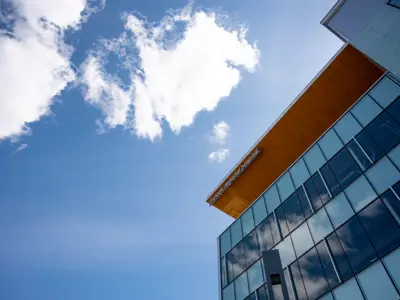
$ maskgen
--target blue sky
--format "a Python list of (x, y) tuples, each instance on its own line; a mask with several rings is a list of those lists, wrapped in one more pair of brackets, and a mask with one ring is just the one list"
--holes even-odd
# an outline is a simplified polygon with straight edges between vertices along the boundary
[(336, 1), (238, 1), (197, 1), (190, 6), (186, 1), (167, 0), (86, 2), (81, 0), (51, 2), (17, 1), (4, 5), (0, 35), (0, 180), (0, 298), (9, 300), (86, 299), (106, 300), (141, 299), (218, 299), (216, 238), (233, 220), (204, 202), (208, 194), (341, 46), (341, 42), (318, 23)]

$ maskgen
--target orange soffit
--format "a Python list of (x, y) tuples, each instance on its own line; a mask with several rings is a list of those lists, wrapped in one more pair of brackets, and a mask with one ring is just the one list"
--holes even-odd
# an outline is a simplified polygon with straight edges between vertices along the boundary
[(245, 156), (215, 189), (207, 199), (207, 203), (236, 218), (246, 209), (273, 183), (342, 115), (382, 76), (385, 71), (357, 50), (346, 44), (292, 103), (284, 113), (250, 150)]

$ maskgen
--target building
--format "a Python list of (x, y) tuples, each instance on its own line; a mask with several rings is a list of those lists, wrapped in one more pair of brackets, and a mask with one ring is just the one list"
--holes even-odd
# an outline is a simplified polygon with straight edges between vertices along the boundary
[[(218, 248), (220, 300), (247, 300), (282, 299), (282, 285), (275, 285), (276, 279), (264, 263), (266, 254), (279, 250), (282, 282), (286, 285), (289, 299), (307, 300), (400, 299), (400, 83), (399, 79), (400, 40), (398, 48), (391, 37), (400, 35), (393, 24), (400, 22), (399, 1), (365, 0), (350, 0), (338, 2), (321, 23), (347, 42), (213, 191), (207, 199), (208, 203), (236, 219), (218, 238)], [(365, 28), (375, 28), (379, 35), (373, 33)], [(353, 14), (362, 15), (353, 23)], [(384, 15), (398, 16), (389, 21)], [(368, 42), (369, 34), (375, 39)], [(378, 44), (385, 44), (379, 51)], [(365, 4), (365, 10), (358, 9)]]

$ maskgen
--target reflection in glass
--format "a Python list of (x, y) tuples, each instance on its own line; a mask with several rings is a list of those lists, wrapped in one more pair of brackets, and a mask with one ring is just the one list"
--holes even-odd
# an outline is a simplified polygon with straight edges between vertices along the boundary
[(243, 242), (241, 242), (230, 251), (226, 256), (227, 263), (228, 277), (228, 281), (230, 282), (246, 269), (246, 262), (244, 249)]
[(331, 293), (329, 293), (327, 294), (321, 298), (319, 299), (322, 300), (334, 300), (334, 299)]
[(349, 219), (354, 215), (354, 212), (349, 203), (344, 193), (341, 193), (332, 200), (325, 206), (327, 212), (334, 227), (335, 228), (337, 228)]
[(281, 206), (277, 208), (275, 212), (277, 220), (278, 220), (279, 226), (283, 237), (285, 237), (289, 234), (289, 230), (283, 205), (281, 205)]
[(400, 227), (380, 199), (377, 199), (362, 211), (360, 213), (358, 216), (360, 221), (368, 235), (380, 257), (382, 257), (392, 250), (400, 246)]
[(231, 241), (230, 232), (230, 228), (228, 228), (220, 237), (220, 251), (221, 257), (225, 255), (231, 248)]
[(294, 188), (289, 172), (287, 172), (284, 174), (278, 179), (277, 184), (278, 189), (280, 197), (282, 202), (290, 195), (294, 192)]
[(376, 143), (369, 135), (365, 130), (360, 133), (355, 138), (372, 161), (375, 162), (382, 158), (385, 154), (379, 147)]
[(317, 243), (333, 231), (333, 228), (331, 224), (325, 209), (322, 209), (319, 211), (307, 221), (309, 225), (310, 230), (315, 243)]
[(371, 202), (377, 197), (377, 195), (371, 186), (366, 179), (365, 176), (361, 176), (344, 191), (356, 212), (360, 211), (362, 209)]
[(307, 196), (303, 187), (300, 187), (296, 192), (298, 198), (301, 206), (303, 210), (305, 218), (307, 218), (313, 214), (311, 213), (313, 213), (309, 202)]
[(261, 263), (262, 262), (258, 261), (252, 267), (248, 269), (247, 274), (248, 272), (248, 278), (250, 290), (250, 292), (253, 292), (254, 291), (264, 283), (263, 273), (262, 270)]
[(372, 164), (368, 157), (365, 154), (360, 147), (355, 141), (356, 140), (353, 140), (346, 146), (349, 151), (349, 152), (360, 167), (363, 171), (364, 171), (369, 168)]
[(221, 277), (221, 281), (222, 287), (225, 287), (228, 282), (227, 277), (226, 266), (226, 262), (225, 257), (223, 257), (220, 262)]
[(269, 300), (268, 293), (267, 285), (265, 285), (259, 289), (257, 293), (258, 293), (258, 295), (257, 300)]
[(280, 285), (272, 285), (272, 291), (274, 296), (274, 300), (284, 300), (282, 288), (283, 287), (279, 284)]
[(291, 266), (290, 264), (290, 269), (292, 273), (294, 286), (295, 287), (298, 299), (299, 300), (308, 300), (307, 294), (305, 288), (298, 264), (298, 263), (296, 260)]
[(317, 189), (315, 186), (314, 182), (313, 177), (318, 176), (319, 176), (319, 173), (317, 173), (307, 181), (304, 186), (307, 192), (307, 194), (313, 206), (314, 210), (317, 210), (323, 206), (323, 204), (321, 201), (321, 199)]
[(376, 117), (382, 110), (378, 105), (377, 103), (373, 101), (369, 95), (365, 95), (351, 110), (352, 113), (355, 117), (364, 127)]
[(397, 182), (400, 178), (400, 174), (398, 170), (394, 166), (385, 156), (377, 163), (366, 172), (366, 175), (377, 192), (380, 194), (386, 191), (389, 187)]
[(326, 161), (317, 143), (314, 146), (310, 148), (304, 156), (304, 159), (309, 170), (311, 174), (315, 173)]
[(400, 289), (400, 267), (399, 269), (400, 263), (400, 248), (393, 252), (383, 259), (384, 263), (387, 268), (390, 275), (394, 281), (398, 289)]
[(231, 234), (232, 246), (234, 246), (239, 242), (241, 241), (243, 237), (242, 230), (241, 219), (239, 218), (232, 224), (230, 228), (231, 230)]
[(327, 246), (325, 242), (320, 242), (316, 247), (316, 249), (321, 260), (322, 265), (325, 271), (326, 277), (326, 278), (331, 289), (335, 288), (340, 282), (332, 261), (328, 251)]
[(270, 222), (271, 234), (275, 245), (276, 244), (281, 240), (281, 239), (278, 227), (274, 213), (268, 217), (268, 218)]
[(285, 239), (276, 246), (275, 249), (279, 250), (280, 258), (281, 258), (282, 268), (286, 268), (288, 264), (292, 263), (296, 258), (293, 247), (290, 237), (288, 237)]
[(394, 120), (399, 121), (400, 119), (400, 100), (399, 102), (400, 97), (398, 97), (395, 102), (390, 105), (387, 109), (387, 112), (392, 116)]
[(351, 268), (347, 258), (339, 241), (335, 232), (334, 232), (329, 236), (328, 236), (326, 240), (329, 246), (338, 271), (342, 281), (344, 281), (351, 277), (353, 274), (353, 272)]
[(276, 185), (272, 185), (264, 195), (265, 200), (267, 208), (268, 212), (272, 212), (280, 205), (280, 201)]
[(299, 257), (305, 252), (313, 246), (313, 241), (307, 225), (307, 223), (304, 223), (294, 231), (291, 235), (291, 236), (296, 253), (297, 257)]
[(298, 260), (298, 262), (301, 272), (303, 280), (309, 299), (310, 300), (314, 300), (326, 293), (329, 289), (328, 283), (325, 277), (325, 273), (315, 248), (313, 248)]
[(257, 300), (256, 295), (256, 293), (254, 293), (252, 294), (245, 299), (246, 300)]
[(295, 187), (296, 188), (300, 187), (309, 177), (310, 175), (303, 159), (304, 158), (300, 158), (290, 169), (290, 173), (294, 183)]
[(224, 289), (222, 295), (223, 293), (223, 300), (235, 300), (235, 294), (234, 287), (234, 283), (232, 282), (231, 284)]
[(365, 233), (357, 219), (353, 217), (353, 218), (337, 230), (336, 233), (345, 253), (349, 260), (351, 266), (355, 273), (357, 273), (369, 265), (376, 260), (376, 256), (375, 252), (370, 243)]
[(364, 300), (364, 298), (355, 279), (353, 277), (352, 279), (348, 281), (334, 290), (333, 293), (334, 295), (336, 300)]
[(265, 251), (269, 250), (274, 246), (274, 242), (272, 237), (270, 225), (269, 218), (266, 218), (257, 228), (256, 230), (258, 239), (260, 246), (261, 251)]
[(342, 189), (339, 184), (339, 183), (336, 178), (328, 164), (325, 164), (321, 169), (320, 171), (324, 179), (324, 180), (328, 187), (331, 193), (332, 197), (334, 197), (342, 191)]
[(251, 230), (253, 230), (255, 226), (253, 216), (252, 209), (248, 209), (246, 212), (245, 211), (241, 217), (243, 230), (243, 234), (244, 236), (248, 234)]
[(257, 225), (266, 218), (267, 214), (267, 212), (263, 196), (262, 196), (253, 204), (252, 208), (254, 216), (255, 224), (256, 225)]
[(400, 97), (400, 86), (388, 77), (386, 75), (385, 77), (381, 79), (379, 83), (375, 85), (375, 86), (369, 93), (372, 97), (376, 101), (383, 107), (385, 108), (391, 104), (399, 95)]
[(331, 128), (318, 142), (323, 153), (328, 160), (332, 157), (341, 149), (343, 145), (333, 128)]
[[(400, 201), (397, 197), (392, 191), (393, 190), (389, 190), (380, 196), (380, 197), (382, 201), (383, 201), (390, 212), (399, 224), (400, 224)], [(398, 191), (398, 190), (400, 186), (400, 182), (394, 186), (393, 188), (398, 194), (400, 191)]]
[(235, 290), (236, 300), (241, 300), (248, 296), (249, 295), (249, 291), (248, 284), (247, 276), (246, 272), (241, 275), (235, 280)]
[[(293, 231), (296, 227), (302, 223), (305, 219), (301, 205), (296, 193), (293, 193), (282, 205), (284, 209), (286, 216), (287, 224), (289, 232)], [(308, 203), (307, 199), (304, 199), (307, 201), (306, 205), (309, 207)]]
[(284, 274), (285, 282), (287, 287), (289, 298), (289, 300), (295, 300), (296, 298), (294, 292), (292, 283), (289, 272), (289, 268), (287, 268), (284, 270)]
[(399, 300), (399, 295), (392, 284), (388, 276), (381, 263), (379, 261), (373, 265), (366, 270), (359, 274), (357, 277), (359, 280), (362, 289), (366, 296), (367, 300), (380, 300), (384, 299), (391, 300)]
[(335, 130), (339, 136), (345, 144), (351, 140), (353, 136), (357, 135), (361, 130), (362, 128), (361, 126), (350, 113), (348, 113), (340, 119), (336, 124), (334, 127)]
[(259, 246), (258, 245), (257, 236), (255, 230), (245, 237), (243, 241), (247, 267), (248, 267), (258, 260), (260, 256)]
[(400, 168), (400, 145), (399, 145), (391, 151), (388, 155), (390, 159), (394, 162), (397, 167)]

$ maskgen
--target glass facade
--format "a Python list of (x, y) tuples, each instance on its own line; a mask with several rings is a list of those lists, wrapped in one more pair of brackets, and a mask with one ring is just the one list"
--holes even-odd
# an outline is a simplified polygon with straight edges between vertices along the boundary
[(290, 298), (294, 300), (335, 299), (400, 299), (400, 293), (400, 185), (400, 85), (386, 75), (344, 115), (302, 156), (283, 174), (219, 237), (221, 292), (222, 300), (268, 299), (261, 257), (264, 250), (279, 249)]
[(400, 9), (400, 0), (390, 0), (389, 3), (390, 4), (393, 6), (394, 6)]

